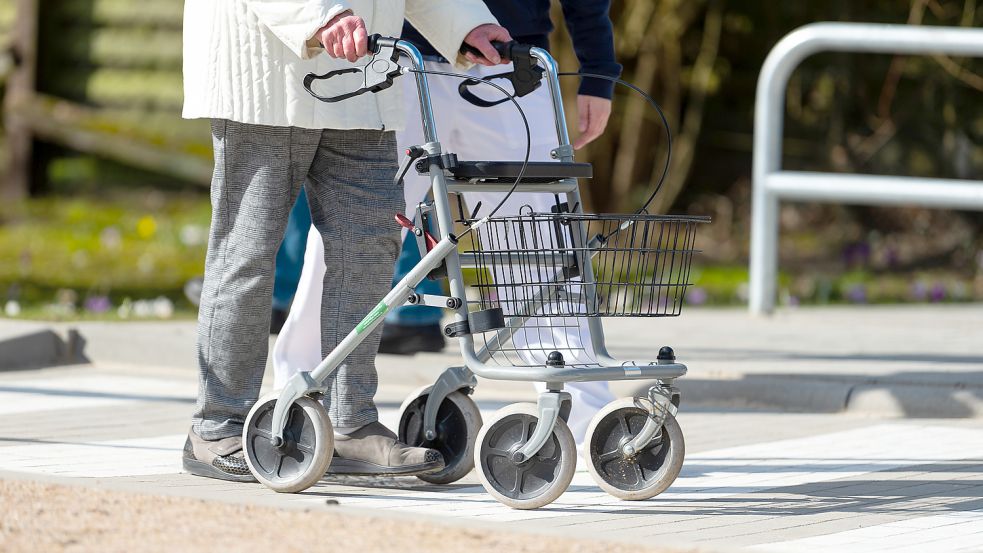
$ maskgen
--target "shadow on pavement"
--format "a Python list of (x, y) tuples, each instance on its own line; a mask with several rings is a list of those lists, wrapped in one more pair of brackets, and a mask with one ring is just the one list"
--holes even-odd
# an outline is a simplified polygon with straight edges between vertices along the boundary
[(34, 369), (62, 365), (82, 364), (90, 362), (84, 352), (86, 341), (75, 329), (69, 329), (66, 339), (49, 328), (31, 333), (0, 339), (0, 371)]

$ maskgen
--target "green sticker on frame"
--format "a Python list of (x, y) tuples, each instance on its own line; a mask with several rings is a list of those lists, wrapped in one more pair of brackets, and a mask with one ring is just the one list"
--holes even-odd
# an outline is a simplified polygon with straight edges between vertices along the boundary
[(380, 303), (355, 327), (356, 333), (361, 334), (377, 320), (385, 314), (388, 308), (384, 301), (380, 301)]

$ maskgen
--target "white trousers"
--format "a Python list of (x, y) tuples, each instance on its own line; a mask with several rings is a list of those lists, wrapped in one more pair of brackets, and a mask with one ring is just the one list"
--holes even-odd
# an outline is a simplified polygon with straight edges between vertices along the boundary
[[(479, 108), (463, 100), (458, 93), (459, 79), (431, 75), (428, 79), (437, 130), (444, 151), (454, 153), (462, 160), (522, 160), (525, 154), (525, 130), (520, 116), (512, 103), (507, 102), (491, 108)], [(296, 372), (312, 370), (328, 352), (320, 352), (320, 310), (323, 276), (325, 271), (322, 240), (312, 227), (298, 289), (287, 320), (273, 348), (275, 387), (279, 390)], [(559, 350), (569, 362), (590, 348), (585, 319), (578, 319), (579, 325), (566, 320), (564, 326), (545, 333), (543, 327), (529, 332), (518, 331), (513, 338), (515, 348), (527, 363), (544, 363), (539, 359), (530, 359), (527, 352)], [(545, 82), (540, 89), (518, 100), (529, 122), (531, 137), (531, 160), (550, 160), (550, 151), (557, 143), (551, 99)], [(573, 405), (568, 423), (579, 445), (594, 414), (614, 398), (605, 382), (569, 383), (565, 389), (572, 395)], [(410, 146), (424, 143), (414, 78), (408, 75), (401, 78), (405, 98), (410, 102), (407, 130), (397, 133), (397, 143), (400, 153)], [(556, 201), (552, 194), (515, 193), (495, 215), (511, 215), (528, 205), (534, 212), (549, 212)], [(419, 175), (411, 168), (405, 179), (405, 214), (411, 218), (418, 204), (426, 197), (431, 185), (429, 177)], [(470, 210), (482, 202), (478, 216), (486, 214), (498, 204), (504, 193), (478, 192), (464, 194)], [(470, 72), (480, 77), (509, 70), (502, 66), (492, 68), (478, 67)], [(501, 94), (490, 87), (475, 87), (483, 98), (496, 99)], [(427, 68), (439, 71), (456, 71), (450, 65), (430, 63)], [(563, 343), (579, 351), (564, 351)]]

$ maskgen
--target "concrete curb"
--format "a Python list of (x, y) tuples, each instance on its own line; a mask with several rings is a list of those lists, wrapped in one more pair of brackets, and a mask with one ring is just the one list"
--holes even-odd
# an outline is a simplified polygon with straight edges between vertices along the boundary
[(749, 407), (785, 410), (794, 412), (847, 413), (914, 418), (983, 418), (983, 385), (971, 385), (962, 383), (935, 385), (892, 382), (888, 379), (825, 379), (811, 378), (807, 375), (755, 375), (747, 377), (712, 379), (684, 378), (677, 381), (683, 395), (683, 404), (704, 407)]
[(865, 385), (854, 387), (846, 405), (848, 411), (861, 413), (894, 415), (912, 418), (983, 418), (983, 387), (932, 387), (901, 385)]
[[(794, 412), (866, 414), (876, 416), (923, 418), (983, 418), (983, 371), (960, 361), (958, 369), (914, 370), (902, 353), (897, 361), (872, 371), (863, 367), (831, 373), (828, 365), (798, 362), (794, 356), (771, 371), (745, 371), (740, 365), (728, 371), (718, 359), (693, 360), (690, 374), (676, 381), (683, 394), (683, 405), (708, 408), (760, 408)], [(0, 320), (0, 371), (89, 362), (99, 367), (136, 368), (145, 371), (156, 369), (194, 373), (196, 327), (193, 321), (67, 324)], [(450, 345), (444, 353), (419, 355), (414, 357), (380, 356), (377, 365), (386, 396), (392, 391), (413, 388), (432, 382), (442, 368), (461, 362), (454, 347)], [(504, 401), (532, 399), (528, 384), (482, 380), (478, 390), (481, 395)], [(621, 382), (612, 385), (612, 390), (620, 397), (644, 392), (649, 384), (644, 382)]]
[(849, 397), (851, 387), (848, 383), (836, 382), (818, 382), (800, 378), (790, 378), (774, 377), (767, 378), (745, 377), (739, 376), (733, 377), (715, 378), (711, 379), (683, 377), (675, 382), (681, 391), (684, 405), (694, 405), (704, 407), (749, 407), (825, 413), (835, 413), (844, 410), (845, 399)]

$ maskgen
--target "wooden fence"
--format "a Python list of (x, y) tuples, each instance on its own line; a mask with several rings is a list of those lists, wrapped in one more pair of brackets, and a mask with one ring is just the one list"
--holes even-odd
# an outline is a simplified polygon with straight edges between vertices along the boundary
[(207, 184), (211, 173), (211, 149), (207, 121), (187, 121), (180, 118), (182, 99), (181, 65), (183, 0), (6, 0), (17, 9), (0, 8), (0, 41), (7, 40), (16, 65), (5, 86), (4, 121), (8, 167), (0, 195), (17, 198), (26, 195), (37, 167), (32, 154), (33, 142), (42, 141), (189, 181)]

